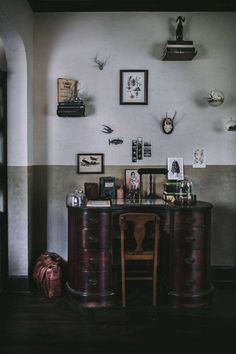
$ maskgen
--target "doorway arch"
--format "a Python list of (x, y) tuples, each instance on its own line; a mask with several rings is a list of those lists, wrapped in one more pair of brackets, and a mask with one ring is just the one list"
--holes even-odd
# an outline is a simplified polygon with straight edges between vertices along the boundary
[(28, 177), (28, 107), (27, 81), (28, 79), (27, 70), (27, 62), (25, 46), (22, 38), (5, 14), (1, 13), (0, 7), (0, 36), (6, 57), (7, 75), (7, 149), (7, 155), (8, 165), (7, 169), (8, 189), (8, 280), (16, 278), (28, 279), (28, 237), (29, 229), (28, 192), (29, 188)]

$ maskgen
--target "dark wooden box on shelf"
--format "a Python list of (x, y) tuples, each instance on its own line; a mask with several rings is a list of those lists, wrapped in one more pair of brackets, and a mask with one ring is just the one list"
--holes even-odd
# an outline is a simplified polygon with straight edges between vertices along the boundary
[[(87, 307), (100, 307), (112, 305), (114, 301), (113, 294), (119, 292), (112, 278), (114, 265), (119, 267), (120, 230), (118, 222), (120, 214), (126, 212), (154, 212), (160, 216), (160, 248), (159, 283), (165, 294), (164, 298), (170, 306), (191, 308), (210, 305), (213, 292), (210, 275), (210, 249), (211, 227), (211, 214), (212, 204), (205, 202), (199, 202), (191, 206), (170, 205), (163, 202), (156, 202), (145, 203), (141, 201), (132, 203), (124, 200), (123, 202), (114, 200), (109, 208), (96, 207), (92, 208), (83, 206), (79, 207), (68, 207), (68, 279), (67, 288), (72, 297), (76, 298), (81, 305)], [(160, 296), (157, 303), (161, 305)]]

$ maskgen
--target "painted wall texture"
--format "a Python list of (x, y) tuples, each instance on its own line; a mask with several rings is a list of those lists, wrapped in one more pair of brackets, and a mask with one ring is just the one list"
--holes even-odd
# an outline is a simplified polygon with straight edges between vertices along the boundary
[[(163, 47), (168, 39), (175, 39), (176, 19), (179, 13), (47, 13), (27, 14), (28, 21), (16, 16), (17, 11), (25, 11), (25, 1), (21, 0), (13, 13), (5, 6), (25, 46), (27, 74), (27, 102), (23, 102), (22, 110), (26, 115), (13, 114), (14, 105), (10, 105), (9, 144), (10, 238), (9, 243), (11, 251), (10, 275), (27, 275), (28, 253), (41, 251), (43, 247), (56, 252), (67, 258), (67, 212), (65, 202), (66, 193), (87, 181), (98, 181), (99, 175), (77, 175), (76, 170), (76, 153), (105, 153), (105, 175), (113, 175), (121, 180), (124, 175), (124, 168), (146, 166), (165, 166), (168, 157), (183, 157), (186, 175), (193, 179), (198, 200), (205, 200), (213, 203), (213, 230), (211, 256), (213, 265), (236, 265), (235, 215), (236, 211), (235, 191), (236, 187), (236, 134), (225, 130), (225, 124), (231, 117), (236, 118), (236, 73), (235, 56), (236, 13), (182, 13), (187, 18), (184, 27), (184, 39), (193, 41), (198, 53), (193, 61), (179, 62), (161, 61)], [(86, 117), (76, 118), (61, 118), (56, 115), (57, 101), (57, 80), (61, 77), (78, 79), (81, 91), (89, 98), (86, 109)], [(132, 106), (119, 105), (119, 71), (125, 69), (144, 69), (149, 71), (148, 105)], [(137, 165), (131, 162), (131, 141), (139, 136), (152, 143), (152, 156), (144, 159)], [(203, 169), (192, 169), (192, 151), (194, 147), (205, 147), (207, 168)], [(217, 108), (208, 105), (205, 98), (210, 90), (216, 88), (224, 92), (225, 102)], [(160, 124), (166, 113), (172, 117), (177, 110), (174, 132), (170, 135), (163, 134)], [(103, 70), (99, 70), (93, 60), (96, 54), (109, 59)], [(109, 145), (108, 139), (112, 137), (124, 137), (124, 144), (115, 146)], [(103, 123), (115, 129), (110, 137), (101, 132)], [(17, 68), (11, 79), (15, 77), (18, 83), (21, 70)], [(17, 60), (12, 64), (7, 54), (7, 64), (15, 67)], [(19, 103), (13, 83), (14, 99)], [(34, 30), (31, 17), (34, 16)], [(4, 42), (6, 54), (8, 48)]]
[[(35, 31), (35, 126), (34, 136), (35, 140), (34, 165), (75, 165), (77, 152), (104, 152), (107, 165), (127, 165), (131, 163), (131, 140), (139, 136), (152, 143), (153, 152), (152, 157), (143, 160), (143, 164), (164, 165), (168, 157), (176, 155), (183, 157), (185, 164), (192, 164), (192, 149), (196, 146), (205, 147), (207, 155), (207, 164), (212, 165), (236, 164), (235, 150), (236, 146), (235, 134), (226, 133), (224, 126), (231, 116), (236, 117), (236, 102), (235, 98), (236, 81), (231, 78), (236, 77), (235, 54), (236, 14), (221, 14), (213, 13), (185, 13), (184, 39), (193, 41), (198, 53), (193, 61), (169, 62), (161, 60), (163, 48), (168, 39), (175, 39), (177, 13), (89, 13), (85, 14), (71, 13), (51, 13), (49, 14), (36, 14)], [(78, 79), (83, 91), (91, 98), (87, 108), (87, 117), (78, 119), (65, 119), (57, 117), (56, 112), (57, 99), (56, 80), (60, 77)], [(119, 104), (119, 73), (120, 69), (147, 69), (149, 73), (149, 104), (145, 106), (125, 106)], [(208, 105), (205, 98), (210, 90), (216, 87), (225, 93), (225, 103), (217, 108)], [(160, 128), (160, 121), (167, 113), (172, 117), (177, 110), (175, 132), (170, 136), (163, 134)], [(114, 129), (113, 136), (124, 137), (124, 144), (115, 147), (109, 146), (107, 137), (101, 131), (103, 123), (109, 125)], [(97, 53), (101, 56), (108, 57), (108, 62), (101, 72), (92, 59)]]

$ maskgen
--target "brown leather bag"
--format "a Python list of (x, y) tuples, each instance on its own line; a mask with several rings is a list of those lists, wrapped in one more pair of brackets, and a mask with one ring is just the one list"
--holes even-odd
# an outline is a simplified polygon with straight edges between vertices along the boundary
[(37, 260), (34, 268), (33, 275), (38, 289), (42, 292), (45, 297), (50, 298), (54, 298), (61, 295), (62, 289), (62, 258), (58, 254), (51, 252), (45, 252), (39, 256)]

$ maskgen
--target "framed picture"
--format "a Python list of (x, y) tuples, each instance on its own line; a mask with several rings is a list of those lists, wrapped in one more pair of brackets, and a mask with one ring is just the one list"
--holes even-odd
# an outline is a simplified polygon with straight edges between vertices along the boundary
[(94, 173), (98, 174), (104, 172), (104, 154), (100, 153), (86, 153), (80, 154), (77, 154), (77, 173), (80, 174), (89, 174)]
[(137, 169), (126, 169), (125, 172), (125, 190), (129, 193), (130, 191), (134, 191), (140, 189), (140, 176)]
[(197, 147), (193, 149), (193, 168), (205, 168), (206, 166), (206, 153), (205, 148), (201, 148)]
[(120, 104), (133, 104), (148, 105), (148, 70), (120, 70)]
[(168, 158), (168, 179), (171, 180), (182, 180), (184, 179), (183, 162), (183, 158), (175, 157), (170, 157), (172, 158)]

